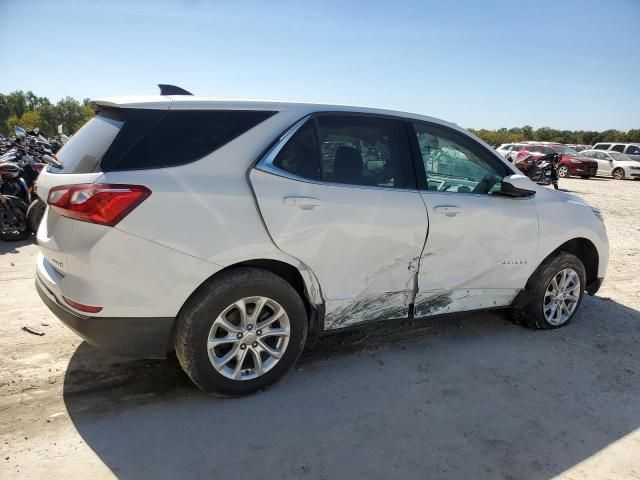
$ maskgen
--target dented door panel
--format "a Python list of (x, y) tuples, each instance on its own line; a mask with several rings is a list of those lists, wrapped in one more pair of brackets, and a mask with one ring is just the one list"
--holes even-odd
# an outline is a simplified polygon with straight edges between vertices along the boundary
[[(536, 265), (536, 254), (538, 242), (538, 220), (531, 198), (514, 199), (496, 196), (439, 192), (421, 192), (429, 214), (429, 233), (424, 251), (421, 257), (416, 300), (416, 316), (435, 312), (469, 310), (471, 305), (477, 304), (475, 308), (485, 308), (510, 304), (518, 290), (524, 288), (530, 274), (532, 265)], [(455, 215), (447, 213), (441, 206), (457, 207)]]
[[(352, 186), (298, 180), (253, 168), (250, 174), (250, 180), (255, 192), (259, 208), (268, 230), (276, 246), (308, 266), (318, 279), (325, 304), (327, 329), (339, 328), (366, 321), (379, 319), (406, 318), (415, 293), (418, 260), (424, 246), (427, 230), (427, 217), (424, 203), (417, 191), (384, 188)], [(313, 199), (295, 201), (286, 199)]]

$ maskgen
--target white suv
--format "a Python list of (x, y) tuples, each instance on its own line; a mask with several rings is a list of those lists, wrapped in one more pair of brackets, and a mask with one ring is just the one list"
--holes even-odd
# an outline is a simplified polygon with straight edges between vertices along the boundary
[(567, 325), (575, 315), (584, 292), (596, 293), (605, 275), (609, 245), (600, 212), (580, 199), (533, 184), (480, 139), (451, 123), (415, 114), (346, 106), (254, 101), (225, 101), (182, 95), (117, 98), (93, 101), (97, 114), (58, 153), (63, 169), (49, 168), (38, 178), (38, 194), (49, 203), (38, 233), (37, 288), (44, 302), (68, 326), (92, 344), (124, 355), (159, 358), (174, 350), (183, 368), (199, 387), (214, 394), (239, 395), (262, 389), (283, 375), (320, 334), (373, 321), (415, 318), (482, 309), (511, 308), (517, 321), (531, 328), (551, 329)]

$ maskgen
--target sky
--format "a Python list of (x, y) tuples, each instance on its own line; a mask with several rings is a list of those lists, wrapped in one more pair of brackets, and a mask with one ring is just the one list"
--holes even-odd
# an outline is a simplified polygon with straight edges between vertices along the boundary
[(571, 130), (640, 129), (640, 0), (468, 0), (306, 1), (200, 0), (150, 1), (0, 0), (0, 94), (23, 89), (56, 101), (68, 95), (79, 99), (123, 95), (158, 94), (157, 83), (176, 84), (198, 95), (237, 98), (261, 98), (388, 108), (439, 117), (468, 128), (495, 128), (527, 125)]

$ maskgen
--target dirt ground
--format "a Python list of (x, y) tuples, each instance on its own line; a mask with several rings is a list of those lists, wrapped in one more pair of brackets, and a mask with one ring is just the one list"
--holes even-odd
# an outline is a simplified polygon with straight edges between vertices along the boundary
[[(224, 400), (208, 397), (192, 386), (173, 358), (166, 361), (132, 361), (99, 352), (66, 329), (41, 303), (34, 289), (34, 261), (37, 247), (31, 242), (0, 245), (0, 478), (218, 478), (360, 478), (529, 479), (558, 477), (570, 479), (640, 479), (640, 181), (587, 180), (569, 179), (560, 185), (603, 209), (612, 247), (608, 276), (598, 296), (586, 298), (575, 321), (565, 329), (536, 333), (511, 324), (504, 312), (461, 315), (453, 318), (406, 322), (328, 337), (274, 388), (247, 398)], [(45, 335), (35, 335), (22, 329), (27, 326)]]

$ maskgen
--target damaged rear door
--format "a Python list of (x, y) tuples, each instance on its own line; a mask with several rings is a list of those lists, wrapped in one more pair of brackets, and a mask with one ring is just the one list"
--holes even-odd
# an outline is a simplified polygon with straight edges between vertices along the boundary
[(250, 180), (255, 192), (260, 211), (270, 234), (278, 248), (300, 260), (313, 271), (319, 280), (326, 306), (325, 329), (346, 327), (361, 322), (380, 319), (406, 318), (416, 290), (417, 261), (424, 246), (428, 226), (425, 205), (415, 187), (407, 137), (402, 122), (392, 118), (347, 114), (319, 114), (311, 118), (304, 119), (283, 136), (250, 173)]
[(453, 129), (424, 122), (414, 122), (412, 139), (419, 187), (429, 214), (429, 234), (421, 260), (415, 304), (415, 316), (419, 317), (443, 313), (490, 308), (510, 305), (516, 295), (525, 285), (535, 265), (538, 240), (538, 219), (532, 200), (528, 197), (514, 198), (501, 195), (501, 182), (504, 176), (512, 174), (508, 167), (484, 147), (471, 138)]

